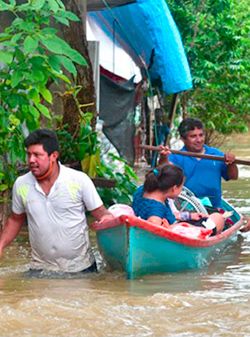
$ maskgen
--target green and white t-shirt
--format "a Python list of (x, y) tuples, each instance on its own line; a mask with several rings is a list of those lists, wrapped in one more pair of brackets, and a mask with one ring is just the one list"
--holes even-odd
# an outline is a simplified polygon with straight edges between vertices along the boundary
[(60, 170), (59, 175), (48, 195), (44, 193), (39, 184), (31, 172), (17, 178), (13, 188), (12, 211), (17, 214), (26, 213), (28, 225), (30, 242), (32, 250), (32, 263), (31, 268), (68, 272), (77, 272), (89, 267), (94, 261), (94, 257), (90, 246), (88, 228), (85, 214), (86, 210), (91, 211), (102, 206), (102, 202), (91, 179), (84, 173), (64, 166), (60, 164)]

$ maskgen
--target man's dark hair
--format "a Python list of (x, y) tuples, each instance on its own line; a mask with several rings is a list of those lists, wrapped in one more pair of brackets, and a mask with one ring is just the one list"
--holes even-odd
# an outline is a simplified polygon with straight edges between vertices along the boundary
[(55, 132), (51, 130), (47, 129), (37, 129), (29, 134), (27, 138), (25, 139), (24, 144), (27, 149), (30, 145), (42, 144), (44, 149), (48, 154), (49, 155), (55, 151), (59, 151), (59, 144), (57, 136)]
[(200, 129), (204, 129), (204, 127), (202, 123), (199, 119), (193, 118), (185, 118), (180, 124), (178, 128), (179, 133), (182, 138), (186, 138), (187, 134), (189, 131), (193, 131), (196, 128)]

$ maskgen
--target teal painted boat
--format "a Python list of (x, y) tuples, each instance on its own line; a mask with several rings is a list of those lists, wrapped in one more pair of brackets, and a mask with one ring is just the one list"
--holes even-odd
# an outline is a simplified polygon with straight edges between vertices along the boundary
[(128, 279), (134, 279), (146, 274), (150, 274), (181, 271), (184, 270), (199, 269), (207, 265), (228, 245), (237, 240), (237, 232), (242, 224), (242, 218), (238, 212), (230, 205), (224, 201), (223, 208), (229, 211), (233, 211), (231, 218), (232, 224), (220, 234), (213, 236), (209, 236), (205, 229), (198, 227), (192, 228), (185, 224), (179, 224), (179, 226), (168, 228), (156, 225), (132, 215), (128, 215), (124, 214), (119, 216), (113, 221), (102, 226), (96, 224), (92, 227), (96, 230), (98, 246), (105, 260), (113, 270), (121, 270), (125, 272)]

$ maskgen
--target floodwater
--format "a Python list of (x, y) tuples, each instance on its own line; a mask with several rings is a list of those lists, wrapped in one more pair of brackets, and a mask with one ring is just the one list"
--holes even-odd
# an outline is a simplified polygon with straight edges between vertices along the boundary
[[(7, 248), (4, 256), (0, 262), (0, 336), (59, 337), (113, 337), (150, 336), (161, 337), (168, 336), (173, 337), (228, 336), (250, 336), (250, 233), (239, 234), (237, 242), (230, 247), (216, 260), (208, 267), (200, 271), (190, 272), (171, 273), (162, 275), (146, 276), (137, 280), (126, 280), (123, 273), (110, 272), (104, 268), (99, 274), (85, 276), (80, 279), (39, 279), (25, 277), (23, 273), (28, 267), (30, 252), (25, 231), (19, 237), (17, 241)], [(240, 166), (240, 179), (236, 182), (229, 182), (224, 184), (225, 197), (237, 207), (242, 213), (250, 216), (250, 166), (246, 167)], [(242, 149), (236, 153), (239, 158), (250, 159), (250, 148), (246, 141), (241, 143), (235, 142)], [(96, 249), (94, 233), (91, 234), (99, 264), (101, 260)]]

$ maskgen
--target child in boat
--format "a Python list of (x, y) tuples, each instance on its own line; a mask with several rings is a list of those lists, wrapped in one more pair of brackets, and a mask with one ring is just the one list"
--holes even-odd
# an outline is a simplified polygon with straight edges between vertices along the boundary
[[(153, 223), (159, 225), (169, 226), (177, 222), (177, 219), (169, 204), (168, 199), (175, 199), (180, 193), (183, 187), (184, 181), (184, 176), (183, 171), (181, 168), (171, 164), (167, 164), (154, 169), (153, 169), (146, 174), (145, 181), (143, 187), (139, 187), (134, 196), (132, 206), (136, 216), (140, 217)], [(201, 226), (213, 230), (213, 235), (221, 232), (224, 227), (225, 220), (220, 213), (213, 213), (208, 216), (200, 213), (196, 213), (197, 218), (193, 217), (191, 220), (197, 220), (196, 226)], [(191, 219), (184, 219), (188, 223)], [(190, 222), (194, 225), (194, 221)]]

